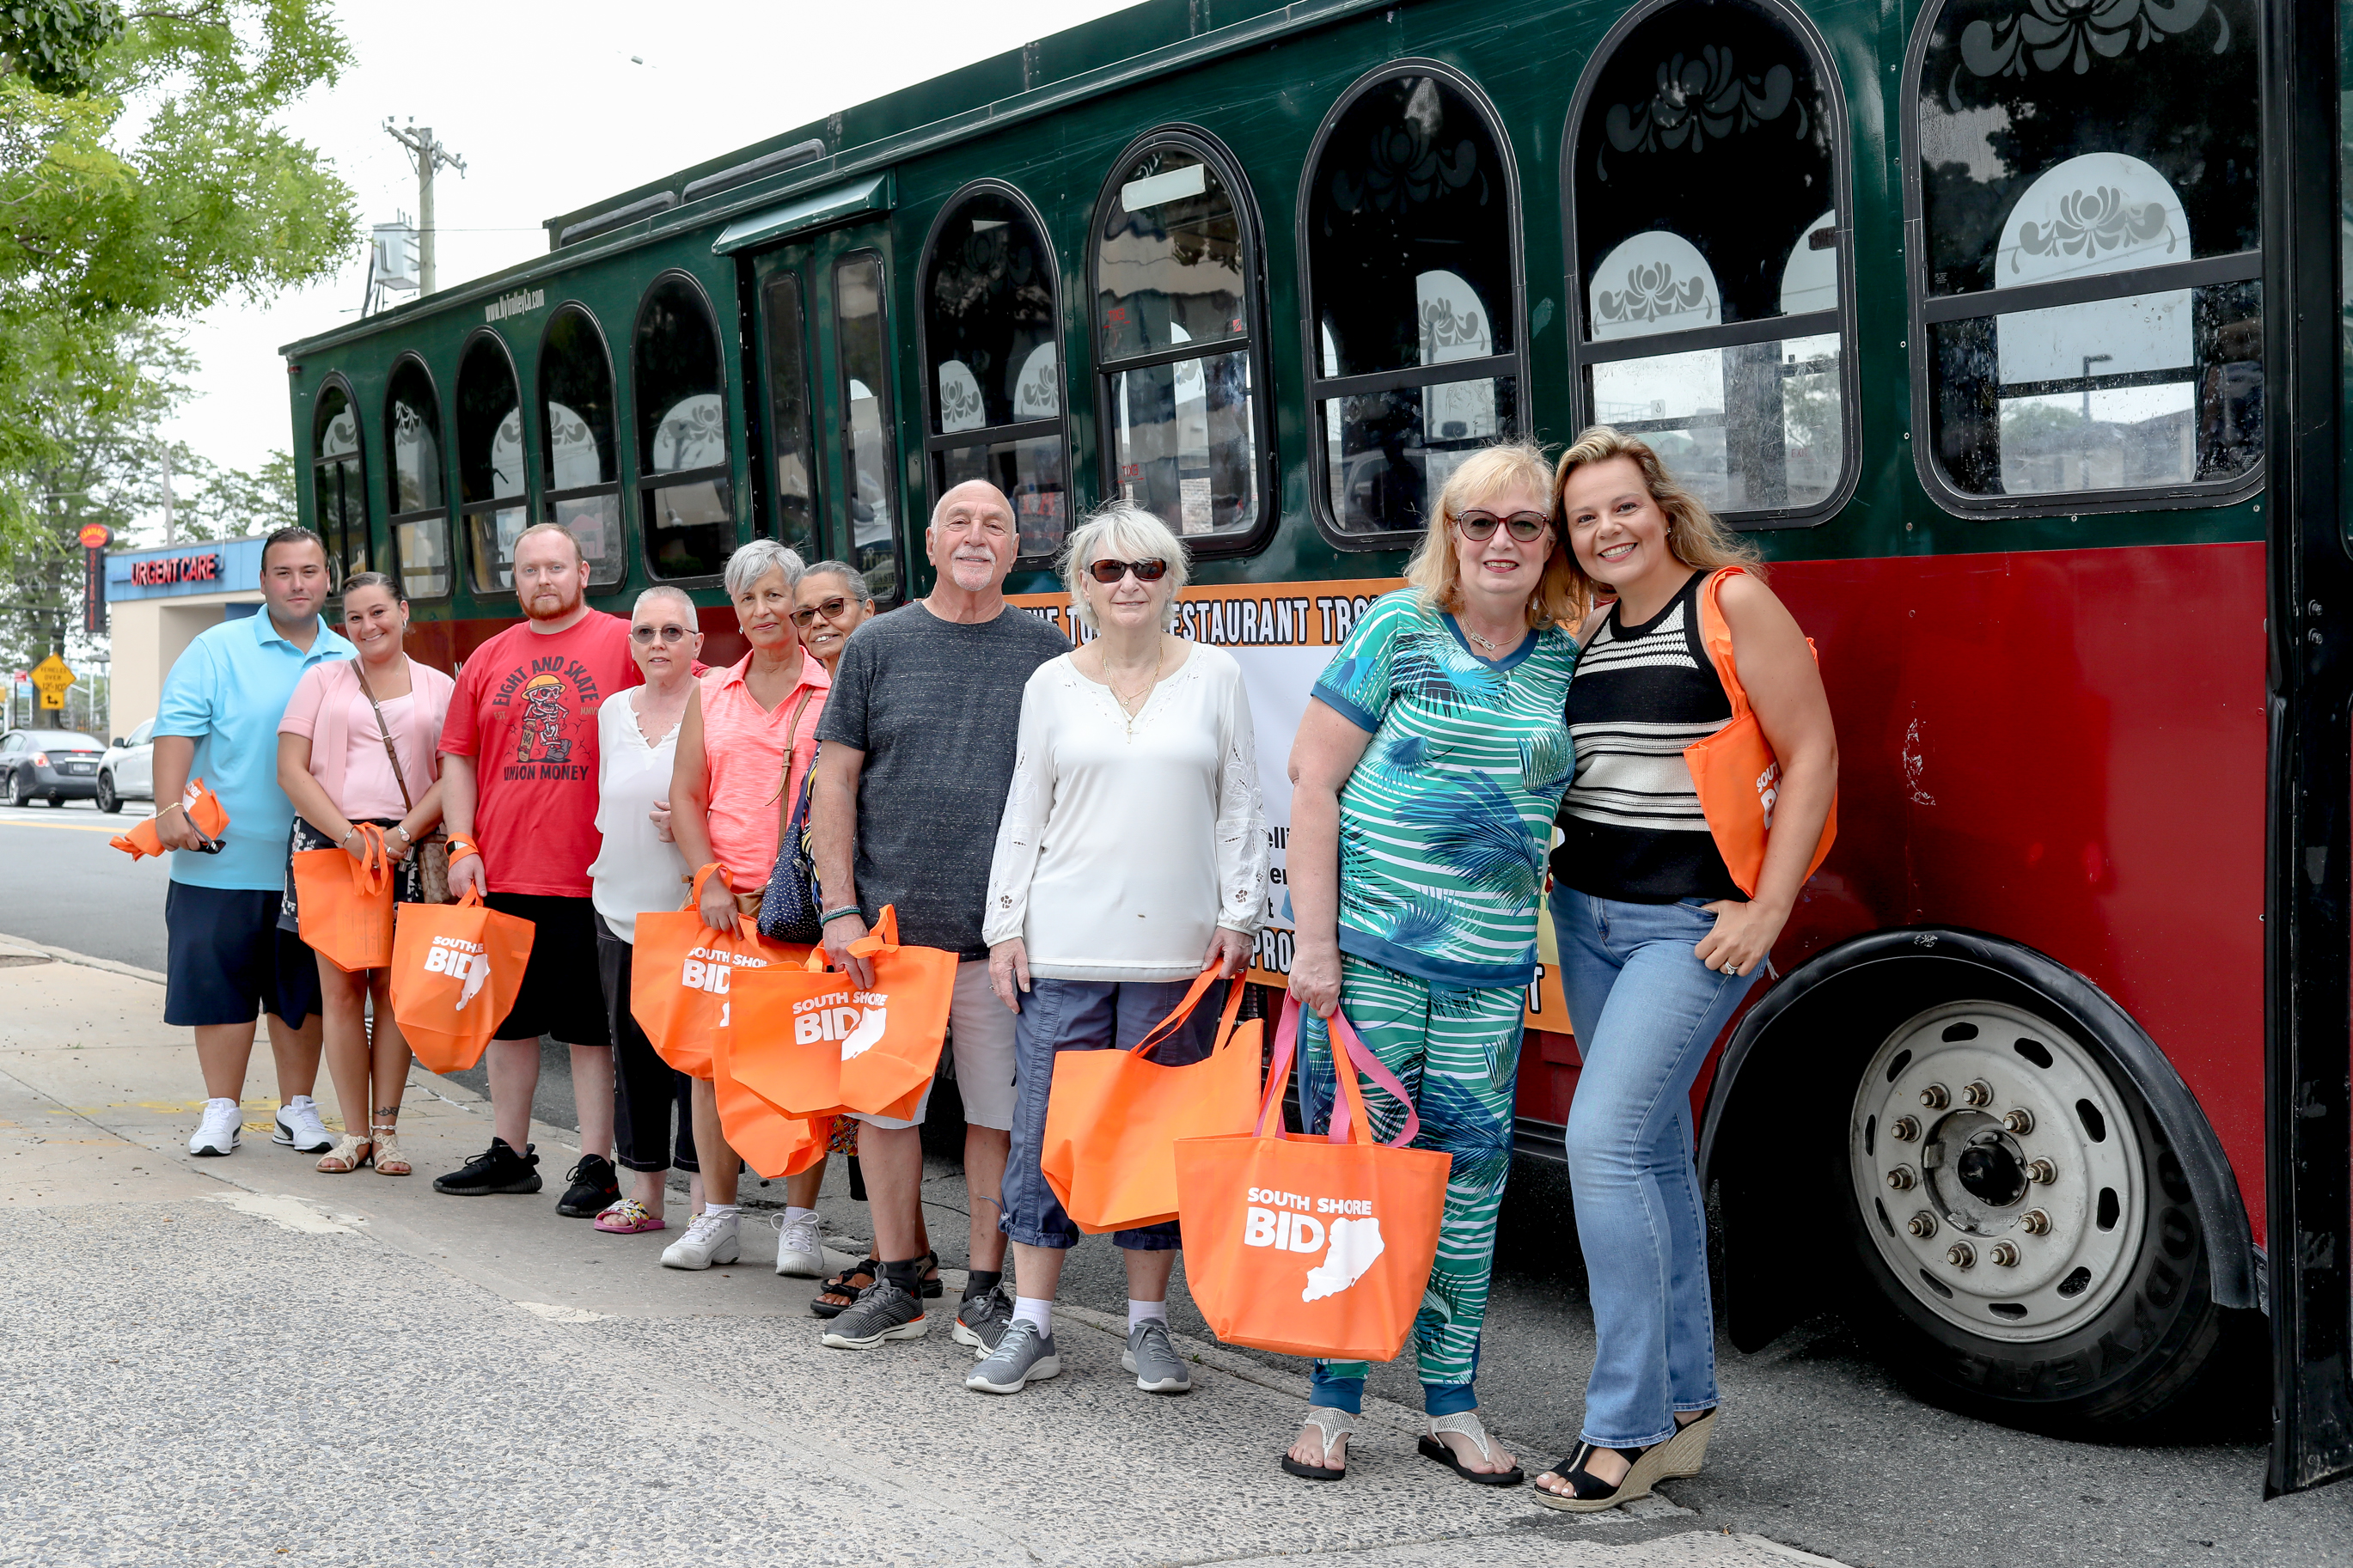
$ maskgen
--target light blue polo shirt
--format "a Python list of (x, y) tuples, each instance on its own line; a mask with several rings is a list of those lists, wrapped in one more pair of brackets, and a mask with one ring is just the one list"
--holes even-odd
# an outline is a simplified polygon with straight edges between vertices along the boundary
[(191, 778), (200, 778), (220, 800), (229, 819), (223, 849), (216, 856), (183, 851), (173, 855), (171, 878), (185, 884), (216, 889), (269, 890), (282, 889), (293, 811), (277, 779), (278, 728), (300, 676), (314, 662), (353, 657), (353, 646), (322, 622), (307, 653), (279, 634), (265, 607), (247, 617), (222, 623), (201, 633), (174, 663), (164, 685), (153, 735), (191, 737), (196, 741)]

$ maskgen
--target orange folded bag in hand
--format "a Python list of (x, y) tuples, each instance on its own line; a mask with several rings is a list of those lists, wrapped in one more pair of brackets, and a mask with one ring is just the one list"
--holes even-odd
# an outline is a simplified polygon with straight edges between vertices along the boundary
[(803, 1118), (787, 1117), (739, 1081), (733, 1073), (733, 1028), (732, 1025), (715, 1029), (712, 1036), (713, 1089), (719, 1120), (729, 1146), (758, 1174), (771, 1181), (800, 1173), (814, 1165), (826, 1153), (833, 1124), (832, 1117)]
[(459, 902), (446, 905), (407, 903), (396, 905), (390, 980), (393, 1015), (417, 1059), (429, 1070), (447, 1074), (473, 1067), (519, 994), (535, 937), (533, 922), (485, 907), (478, 889), (470, 888)]
[(1175, 1011), (1129, 1050), (1066, 1051), (1055, 1055), (1040, 1158), (1042, 1174), (1075, 1225), (1089, 1235), (1142, 1226), (1176, 1218), (1177, 1196), (1173, 1149), (1178, 1139), (1247, 1134), (1259, 1101), (1262, 1022), (1235, 1023), (1243, 988), (1239, 977), (1230, 984), (1213, 1053), (1195, 1063), (1167, 1067), (1149, 1055), (1184, 1025), (1218, 977), (1214, 966), (1201, 974)]
[(355, 858), (342, 847), (301, 851), (290, 856), (296, 887), (300, 934), (304, 943), (349, 973), (385, 966), (392, 963), (395, 931), (394, 881), (383, 828), (361, 823), (355, 828), (363, 843), (363, 856)]
[[(1719, 604), (1724, 581), (1744, 570), (1730, 566), (1715, 572), (1702, 588), (1699, 605), (1702, 639), (1732, 707), (1732, 719), (1712, 734), (1682, 749), (1705, 819), (1732, 879), (1743, 892), (1753, 898), (1761, 874), (1783, 778), (1781, 767), (1754, 712), (1736, 671), (1730, 631)], [(1829, 854), (1837, 832), (1836, 793), (1806, 869), (1809, 879)]]
[(1342, 1014), (1330, 1019), (1331, 1037), (1355, 1066), (1407, 1107), (1406, 1125), (1390, 1143), (1374, 1143), (1356, 1070), (1337, 1070), (1339, 1089), (1327, 1137), (1287, 1134), (1281, 1126), (1282, 1102), (1296, 1051), (1299, 1004), (1288, 998), (1254, 1133), (1180, 1141), (1174, 1148), (1187, 1279), (1196, 1302), (1219, 1341), (1281, 1352), (1340, 1360), (1389, 1361), (1405, 1346), (1424, 1296), (1437, 1247), (1451, 1155), (1405, 1147), (1419, 1133), (1419, 1118), (1395, 1076), (1363, 1045)]
[[(661, 1058), (676, 1069), (704, 1081), (713, 1080), (712, 1036), (730, 1023), (737, 982), (744, 974), (776, 967), (795, 968), (811, 950), (768, 942), (759, 937), (753, 921), (740, 917), (733, 933), (707, 927), (697, 906), (683, 910), (641, 914), (636, 921), (630, 996), (631, 1013)], [(718, 868), (706, 864), (696, 876), (691, 905), (699, 906), (703, 888)]]
[[(230, 822), (217, 797), (198, 778), (190, 780), (179, 803), (193, 825), (205, 838), (218, 841)], [(161, 812), (126, 832), (111, 837), (110, 846), (131, 855), (134, 860), (146, 857), (157, 857), (167, 853), (156, 832)]]
[(768, 969), (739, 981), (736, 996), (734, 1074), (764, 1099), (791, 1116), (817, 1116), (847, 1110), (905, 1121), (913, 1117), (940, 1061), (959, 960), (953, 952), (899, 944), (894, 907), (883, 908), (875, 930), (850, 949), (874, 964), (875, 984), (859, 989), (847, 973), (820, 971), (821, 952), (812, 951), (807, 969)]

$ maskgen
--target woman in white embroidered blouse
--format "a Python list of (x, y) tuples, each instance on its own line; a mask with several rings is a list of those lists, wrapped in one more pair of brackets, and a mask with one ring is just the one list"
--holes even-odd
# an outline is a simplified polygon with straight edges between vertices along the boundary
[[(1175, 1008), (1205, 967), (1235, 976), (1246, 969), (1265, 903), (1269, 854), (1250, 706), (1238, 664), (1229, 654), (1172, 635), (1176, 595), (1187, 576), (1184, 546), (1158, 517), (1121, 501), (1103, 508), (1071, 534), (1063, 568), (1073, 613), (1093, 639), (1038, 668), (1025, 688), (1014, 773), (996, 846), (985, 926), (996, 993), (1015, 1013), (1018, 1095), (999, 1226), (1014, 1244), (1018, 1287), (1013, 1325), (966, 1380), (967, 1387), (1006, 1394), (1060, 1370), (1051, 1331), (1052, 1304), (1065, 1253), (1081, 1236), (1039, 1173), (1039, 1158), (1056, 1052), (1131, 1047)], [(1115, 1233), (1126, 1258), (1130, 1299), (1129, 1368), (1147, 1392), (1183, 1393), (1190, 1382), (1167, 1337), (1166, 1294), (1179, 1241), (1175, 1223)], [(1218, 1009), (1205, 1005), (1155, 1058), (1172, 1065), (1199, 1058), (1212, 1041)]]

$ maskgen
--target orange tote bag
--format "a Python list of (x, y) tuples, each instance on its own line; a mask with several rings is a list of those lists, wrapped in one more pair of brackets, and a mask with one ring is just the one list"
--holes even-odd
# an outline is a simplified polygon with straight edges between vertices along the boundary
[(1336, 1072), (1340, 1089), (1327, 1136), (1293, 1135), (1282, 1130), (1282, 1104), (1296, 1052), (1299, 1004), (1287, 998), (1255, 1131), (1233, 1136), (1186, 1139), (1174, 1146), (1187, 1279), (1196, 1302), (1219, 1341), (1280, 1352), (1339, 1360), (1391, 1361), (1405, 1346), (1426, 1290), (1438, 1243), (1451, 1155), (1405, 1147), (1419, 1131), (1419, 1118), (1398, 1080), (1358, 1039), (1342, 1014), (1330, 1019), (1331, 1037), (1353, 1065), (1408, 1107), (1404, 1129), (1388, 1145), (1373, 1142), (1356, 1069)]
[[(228, 826), (228, 818), (217, 797), (205, 785), (201, 778), (192, 779), (184, 791), (181, 805), (194, 826), (207, 839), (219, 840)], [(159, 857), (166, 853), (156, 832), (157, 817), (152, 816), (124, 834), (112, 837), (109, 846), (131, 855), (134, 861), (145, 857)]]
[(533, 922), (487, 908), (476, 889), (470, 888), (459, 902), (446, 905), (410, 903), (396, 905), (390, 981), (393, 1013), (416, 1058), (429, 1070), (445, 1074), (472, 1068), (518, 995), (536, 933)]
[[(1731, 634), (1719, 603), (1724, 580), (1744, 569), (1731, 566), (1713, 573), (1700, 593), (1700, 634), (1732, 707), (1732, 719), (1715, 733), (1683, 749), (1705, 819), (1732, 879), (1752, 899), (1760, 878), (1782, 781), (1781, 767), (1749, 704), (1735, 666)], [(1836, 793), (1807, 869), (1809, 879), (1827, 857), (1837, 833)]]
[(386, 852), (384, 830), (369, 823), (355, 825), (363, 843), (363, 856), (356, 858), (341, 847), (300, 851), (290, 857), (296, 889), (300, 935), (304, 943), (349, 973), (386, 966), (392, 962), (395, 930), (394, 877)]
[(734, 932), (717, 931), (705, 925), (698, 907), (703, 888), (717, 868), (705, 865), (695, 879), (688, 910), (642, 914), (636, 919), (630, 998), (631, 1013), (663, 1061), (692, 1078), (713, 1080), (712, 1035), (731, 1022), (737, 979), (745, 972), (796, 965), (809, 950), (769, 942), (759, 937), (753, 921), (740, 917)]
[(1178, 1206), (1173, 1149), (1180, 1139), (1246, 1134), (1259, 1102), (1262, 1022), (1236, 1025), (1243, 982), (1231, 982), (1212, 1054), (1192, 1064), (1167, 1066), (1152, 1059), (1151, 1052), (1182, 1027), (1218, 978), (1214, 966), (1202, 973), (1173, 1013), (1130, 1049), (1057, 1052), (1040, 1156), (1041, 1173), (1075, 1225), (1086, 1234), (1100, 1234), (1176, 1219)]
[(894, 907), (885, 906), (874, 931), (851, 949), (874, 963), (875, 983), (870, 990), (857, 987), (847, 973), (821, 971), (818, 951), (801, 971), (772, 969), (739, 982), (735, 1072), (741, 1080), (779, 1110), (795, 1116), (819, 1116), (845, 1110), (901, 1120), (911, 1119), (938, 1066), (959, 962), (955, 952), (899, 944)]
[(738, 1080), (733, 1071), (733, 1028), (731, 1025), (712, 1031), (713, 1089), (720, 1122), (729, 1146), (758, 1174), (772, 1181), (803, 1173), (825, 1155), (832, 1126), (832, 1118), (788, 1118)]

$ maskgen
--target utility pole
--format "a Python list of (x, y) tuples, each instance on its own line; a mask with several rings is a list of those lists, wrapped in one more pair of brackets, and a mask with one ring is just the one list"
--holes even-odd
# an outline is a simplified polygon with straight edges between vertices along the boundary
[(467, 172), (464, 161), (437, 142), (430, 127), (396, 127), (388, 115), (382, 127), (407, 150), (418, 174), (419, 203), (418, 253), (420, 296), (436, 290), (434, 178), (437, 167), (454, 167), (462, 178)]

